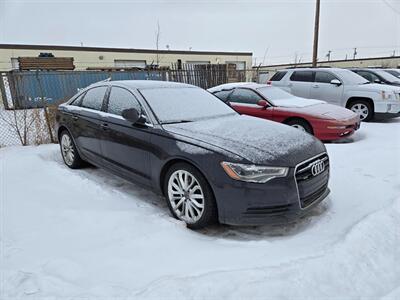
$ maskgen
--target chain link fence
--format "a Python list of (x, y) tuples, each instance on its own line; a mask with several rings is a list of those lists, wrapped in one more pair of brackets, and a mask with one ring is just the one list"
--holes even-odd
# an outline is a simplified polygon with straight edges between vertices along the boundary
[(16, 145), (33, 145), (58, 142), (55, 130), (55, 115), (58, 105), (66, 101), (80, 90), (93, 83), (110, 78), (114, 80), (157, 80), (181, 82), (195, 85), (206, 88), (225, 83), (232, 82), (254, 80), (252, 70), (234, 70), (227, 65), (189, 66), (182, 65), (175, 69), (161, 70), (102, 71), (16, 71), (4, 72), (0, 74), (0, 147)]

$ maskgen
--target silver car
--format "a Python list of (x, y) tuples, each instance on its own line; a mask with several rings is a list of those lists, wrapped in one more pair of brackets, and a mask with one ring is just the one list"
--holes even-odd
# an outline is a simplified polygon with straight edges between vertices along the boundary
[(296, 96), (300, 97), (323, 100), (327, 102), (348, 108), (360, 115), (360, 119), (367, 122), (373, 118), (391, 118), (400, 116), (400, 89), (399, 87), (373, 83), (369, 81), (349, 70), (337, 68), (299, 68), (297, 69), (288, 69), (279, 71), (273, 75), (268, 83), (281, 88)]

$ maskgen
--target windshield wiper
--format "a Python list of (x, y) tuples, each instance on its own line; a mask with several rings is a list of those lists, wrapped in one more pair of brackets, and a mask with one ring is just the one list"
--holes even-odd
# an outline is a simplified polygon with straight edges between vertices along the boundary
[(172, 121), (161, 122), (161, 124), (172, 124), (181, 123), (185, 123), (194, 122), (191, 120), (170, 120)]

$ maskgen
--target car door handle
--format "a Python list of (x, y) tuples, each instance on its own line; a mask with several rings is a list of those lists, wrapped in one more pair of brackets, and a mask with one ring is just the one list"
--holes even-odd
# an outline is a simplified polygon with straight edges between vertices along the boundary
[(80, 118), (77, 116), (73, 115), (72, 118), (75, 122), (76, 121)]
[(289, 82), (288, 87), (292, 87), (293, 85), (294, 84), (290, 83)]
[(108, 124), (107, 123), (103, 123), (100, 125), (103, 130), (107, 130), (108, 128)]
[(319, 88), (319, 85), (313, 85), (313, 88)]

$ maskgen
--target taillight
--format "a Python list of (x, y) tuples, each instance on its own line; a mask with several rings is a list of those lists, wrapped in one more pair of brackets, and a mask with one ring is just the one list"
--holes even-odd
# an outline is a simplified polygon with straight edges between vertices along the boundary
[(272, 81), (267, 81), (266, 85), (267, 84), (268, 85), (272, 85)]

